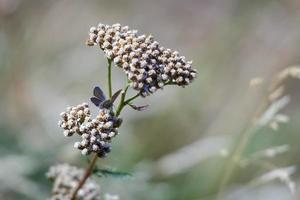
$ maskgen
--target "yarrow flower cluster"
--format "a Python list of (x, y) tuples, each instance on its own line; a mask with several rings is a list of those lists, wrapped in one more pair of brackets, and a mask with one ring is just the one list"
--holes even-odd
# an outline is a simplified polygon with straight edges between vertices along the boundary
[(72, 107), (68, 107), (66, 112), (61, 113), (61, 119), (58, 124), (62, 128), (64, 129), (64, 135), (67, 137), (72, 136), (75, 132), (81, 136), (82, 140), (78, 142), (75, 142), (74, 147), (80, 150), (83, 155), (87, 155), (93, 152), (97, 154), (100, 157), (105, 157), (111, 150), (111, 142), (112, 138), (118, 134), (118, 127), (122, 124), (122, 119), (115, 116), (115, 114), (111, 108), (101, 108), (98, 114), (95, 119), (91, 119), (90, 109), (87, 103), (84, 103), (77, 106)]
[(63, 132), (66, 137), (72, 136), (75, 133), (79, 133), (77, 134), (82, 135), (82, 133), (80, 130), (80, 126), (85, 122), (91, 121), (91, 113), (89, 107), (87, 103), (82, 103), (77, 106), (71, 107), (67, 107), (67, 111), (60, 114), (62, 120), (59, 121), (58, 125), (65, 130)]
[[(54, 166), (50, 167), (50, 168), (46, 175), (48, 179), (52, 180), (54, 181), (54, 185), (52, 191), (52, 195), (50, 200), (70, 200), (71, 196), (79, 182), (82, 178), (84, 175), (84, 171), (83, 169), (79, 169), (73, 166), (71, 166), (67, 164), (61, 164)], [(100, 186), (95, 182), (89, 178), (88, 178), (86, 183), (85, 183), (83, 187), (81, 187), (77, 194), (76, 199), (79, 200), (100, 200)]]
[(184, 87), (196, 78), (197, 70), (192, 68), (192, 61), (186, 61), (185, 56), (180, 56), (178, 52), (167, 49), (159, 45), (159, 43), (150, 35), (138, 35), (136, 30), (130, 30), (128, 26), (122, 26), (119, 24), (115, 24), (111, 26), (102, 24), (100, 24), (96, 27), (90, 27), (90, 37), (87, 43), (90, 46), (99, 45), (104, 52), (107, 58), (113, 61), (118, 66), (122, 68), (131, 82), (131, 85), (134, 89), (139, 91), (141, 96), (145, 97), (168, 84), (183, 86)]
[[(85, 172), (81, 169), (64, 164), (51, 167), (47, 175), (49, 179), (54, 180), (54, 184), (52, 200), (96, 200), (100, 199), (100, 188), (88, 177), (93, 174), (98, 157), (105, 157), (111, 150), (111, 141), (118, 133), (122, 120), (119, 116), (124, 107), (129, 106), (135, 110), (141, 111), (148, 106), (135, 106), (132, 101), (140, 96), (145, 97), (164, 87), (166, 85), (176, 85), (184, 87), (194, 80), (197, 74), (196, 70), (192, 68), (192, 61), (186, 61), (185, 56), (180, 56), (178, 52), (163, 47), (150, 35), (138, 35), (136, 30), (130, 30), (128, 26), (121, 26), (120, 24), (108, 25), (99, 24), (98, 26), (90, 28), (90, 37), (87, 43), (90, 46), (99, 45), (108, 59), (108, 99), (99, 86), (94, 86), (93, 95), (89, 100), (100, 110), (95, 118), (91, 118), (91, 113), (88, 103), (83, 103), (72, 107), (68, 107), (66, 111), (61, 113), (58, 125), (64, 130), (63, 133), (67, 138), (76, 134), (80, 136), (81, 140), (74, 143), (74, 147), (79, 150), (84, 155), (94, 154), (93, 158)], [(131, 87), (139, 92), (131, 97), (127, 97), (127, 92), (130, 85), (126, 85), (124, 89), (120, 89), (113, 93), (111, 70), (112, 63), (123, 69), (129, 81)], [(115, 200), (119, 199), (118, 196), (106, 195), (105, 199)], [(119, 96), (118, 107), (114, 104)]]

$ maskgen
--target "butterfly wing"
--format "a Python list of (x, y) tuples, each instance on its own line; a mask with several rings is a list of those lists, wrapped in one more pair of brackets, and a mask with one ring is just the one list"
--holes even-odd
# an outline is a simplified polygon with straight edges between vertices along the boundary
[(90, 99), (93, 104), (98, 107), (101, 103), (103, 101), (99, 101), (101, 100), (95, 97), (91, 97)]
[(100, 100), (102, 103), (106, 98), (105, 96), (104, 93), (100, 87), (96, 86), (93, 91), (94, 96)]

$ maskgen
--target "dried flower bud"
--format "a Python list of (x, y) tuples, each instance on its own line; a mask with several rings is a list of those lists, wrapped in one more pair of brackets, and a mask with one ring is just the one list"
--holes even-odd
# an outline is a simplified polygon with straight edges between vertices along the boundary
[[(90, 38), (88, 42), (88, 46), (99, 45), (104, 52), (107, 58), (112, 59), (117, 66), (123, 69), (129, 80), (132, 81), (131, 86), (141, 94), (141, 96), (147, 96), (152, 93), (153, 93), (159, 88), (163, 88), (168, 83), (172, 83), (174, 85), (185, 86), (192, 82), (194, 78), (196, 78), (197, 71), (191, 68), (192, 61), (185, 61), (185, 56), (180, 56), (177, 51), (172, 51), (161, 46), (158, 42), (154, 40), (152, 36), (138, 35), (136, 30), (131, 30), (126, 26), (121, 27), (121, 24), (113, 24), (112, 26), (100, 24), (97, 28), (93, 27), (90, 30)], [(135, 74), (138, 70), (141, 74)], [(150, 91), (149, 88), (153, 88)]]
[(103, 157), (107, 155), (111, 150), (111, 139), (118, 134), (118, 127), (120, 127), (122, 120), (121, 118), (117, 118), (114, 113), (111, 106), (108, 108), (101, 108), (98, 115), (93, 119), (91, 119), (90, 111), (87, 104), (85, 103), (72, 107), (68, 107), (67, 112), (61, 113), (61, 119), (58, 124), (58, 125), (64, 129), (64, 136), (71, 136), (75, 133), (81, 136), (81, 141), (75, 142), (74, 148), (80, 150), (83, 155), (88, 155), (91, 153), (96, 153), (98, 156)]
[(83, 103), (77, 106), (67, 108), (67, 111), (60, 114), (61, 118), (61, 119), (58, 124), (60, 127), (64, 129), (64, 135), (67, 137), (71, 136), (76, 132), (80, 134), (80, 128), (81, 124), (85, 121), (89, 121), (90, 115), (90, 110), (88, 109), (88, 105), (87, 103)]
[[(48, 179), (53, 180), (54, 182), (52, 193), (51, 200), (69, 200), (71, 197), (79, 182), (82, 178), (84, 175), (84, 171), (83, 169), (79, 169), (73, 166), (71, 166), (67, 164), (61, 164), (54, 166), (50, 167), (50, 168), (46, 175)], [(77, 194), (76, 199), (79, 200), (100, 200), (100, 187), (90, 178), (88, 178), (86, 182), (80, 189)]]

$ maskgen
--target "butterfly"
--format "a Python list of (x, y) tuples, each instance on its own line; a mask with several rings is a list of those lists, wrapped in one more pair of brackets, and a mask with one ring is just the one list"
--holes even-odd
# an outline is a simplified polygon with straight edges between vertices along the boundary
[(98, 107), (99, 107), (101, 103), (103, 103), (106, 99), (106, 97), (100, 87), (96, 86), (93, 91), (93, 94), (94, 96), (90, 98), (91, 102)]
[(110, 109), (113, 105), (114, 102), (117, 98), (121, 92), (123, 90), (119, 90), (110, 98), (112, 99), (106, 99), (106, 95), (105, 97), (104, 93), (100, 87), (96, 86), (95, 88), (94, 86), (93, 94), (94, 96), (90, 98), (91, 102), (96, 106), (102, 108)]

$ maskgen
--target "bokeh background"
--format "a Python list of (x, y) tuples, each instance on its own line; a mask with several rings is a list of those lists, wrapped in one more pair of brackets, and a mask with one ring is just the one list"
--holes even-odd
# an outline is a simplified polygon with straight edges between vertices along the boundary
[[(169, 86), (149, 97), (137, 101), (138, 104), (150, 104), (149, 108), (142, 113), (127, 108), (123, 113), (124, 124), (120, 130), (122, 134), (114, 140), (112, 153), (107, 159), (99, 161), (99, 166), (112, 168), (131, 173), (134, 178), (98, 178), (103, 193), (118, 194), (121, 200), (205, 200), (216, 199), (227, 160), (228, 149), (238, 142), (241, 134), (251, 119), (251, 113), (260, 102), (259, 96), (264, 92), (249, 90), (249, 82), (254, 76), (268, 80), (281, 70), (291, 65), (300, 64), (300, 1), (294, 0), (130, 0), (105, 1), (95, 0), (49, 0), (45, 1), (29, 0), (0, 0), (0, 199), (10, 200), (45, 199), (51, 195), (51, 183), (44, 177), (48, 167), (55, 164), (65, 162), (81, 167), (86, 167), (86, 159), (73, 149), (73, 143), (76, 139), (63, 137), (62, 132), (57, 125), (59, 114), (69, 105), (75, 105), (88, 100), (95, 85), (99, 85), (106, 90), (106, 61), (102, 52), (97, 47), (87, 47), (85, 44), (90, 26), (100, 23), (110, 24), (118, 22), (136, 29), (141, 33), (152, 34), (163, 46), (178, 50), (183, 55), (192, 60), (199, 73), (198, 79), (185, 89)], [(280, 145), (288, 145), (288, 151), (274, 158), (262, 158), (276, 164), (279, 168), (300, 165), (300, 111), (300, 81), (289, 81), (288, 92), (291, 96), (291, 102), (282, 112), (290, 117), (289, 123), (283, 124), (276, 132), (268, 127), (262, 129), (247, 143), (246, 154), (250, 155), (260, 150)], [(277, 179), (266, 183), (252, 185), (253, 180), (269, 171), (256, 165), (245, 167), (237, 166), (226, 188), (224, 199), (244, 200), (253, 199), (292, 200), (300, 198), (300, 177), (297, 171), (291, 175), (296, 191), (292, 194), (287, 184)], [(126, 80), (121, 70), (113, 68), (113, 86), (115, 90), (123, 87)]]

